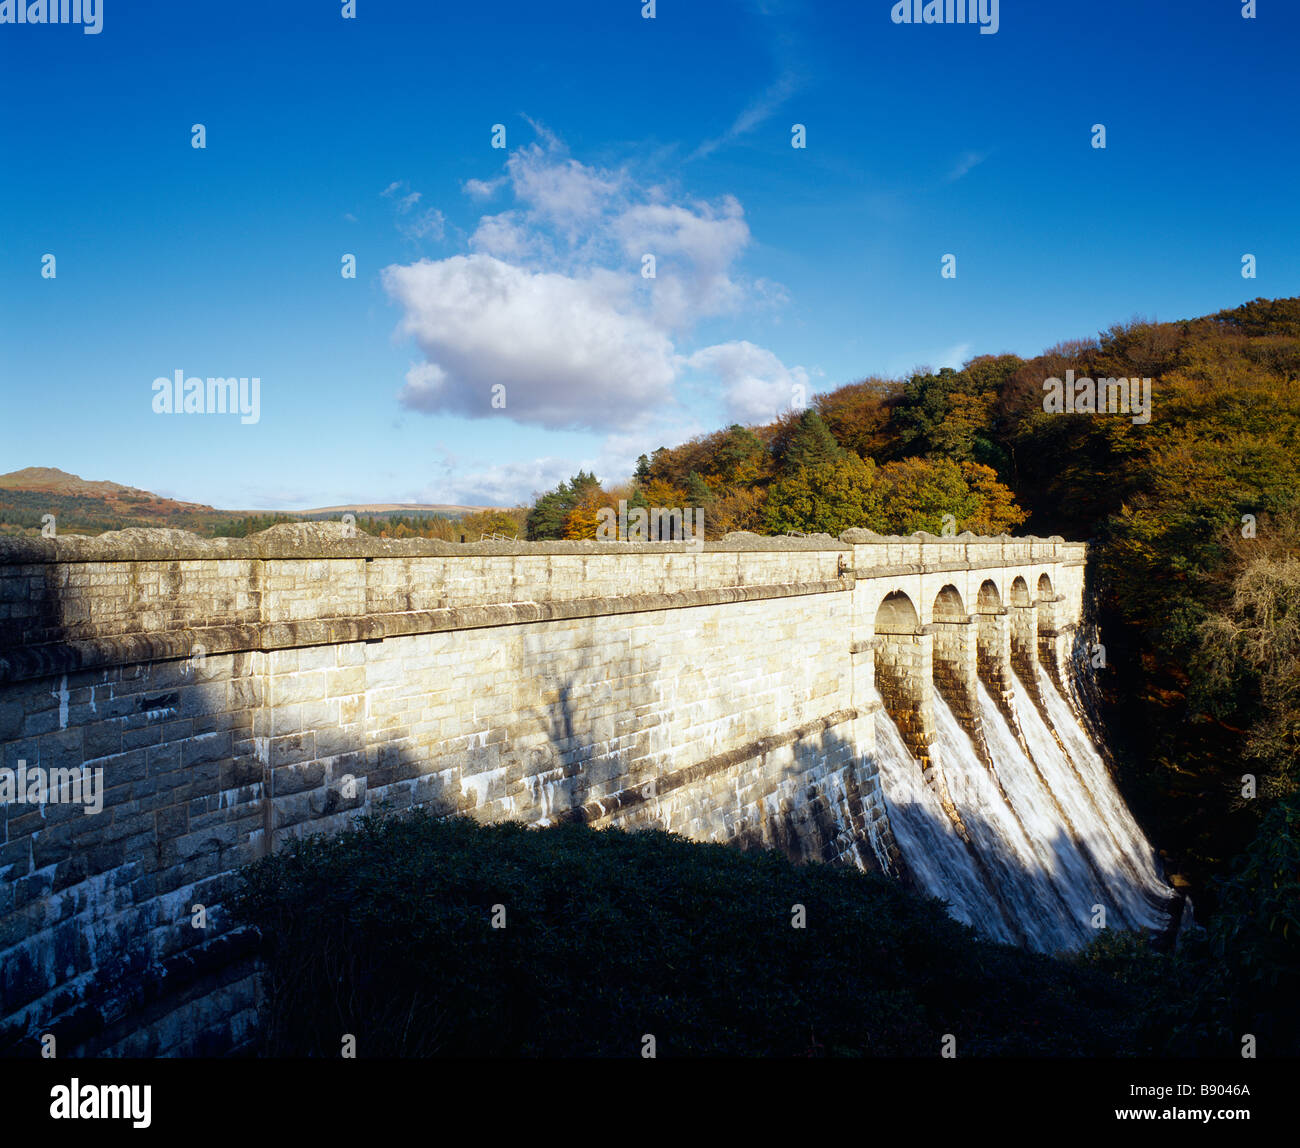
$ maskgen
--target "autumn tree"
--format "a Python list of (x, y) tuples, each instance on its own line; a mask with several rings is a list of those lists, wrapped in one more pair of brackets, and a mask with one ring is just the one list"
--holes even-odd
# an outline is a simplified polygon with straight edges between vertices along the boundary
[(718, 538), (732, 532), (762, 533), (766, 527), (765, 511), (768, 497), (767, 489), (759, 487), (726, 488), (716, 499), (706, 514), (706, 537)]
[(599, 480), (593, 474), (581, 471), (567, 482), (561, 482), (557, 488), (540, 496), (527, 516), (525, 529), (528, 540), (557, 539), (565, 537), (566, 522), (570, 513), (583, 501), (584, 496), (600, 488)]
[(858, 527), (880, 530), (881, 523), (881, 493), (877, 481), (877, 469), (873, 461), (863, 459), (851, 452), (841, 452), (838, 458), (801, 468), (774, 484), (770, 490), (764, 513), (765, 525), (769, 533), (804, 532), (821, 532), (836, 535), (847, 529)]
[(958, 464), (946, 459), (910, 458), (885, 464), (879, 471), (885, 532), (904, 535), (920, 531), (942, 534), (945, 515), (951, 516), (959, 532), (980, 507), (980, 499), (970, 491)]
[(978, 501), (974, 510), (958, 525), (959, 532), (963, 530), (979, 535), (992, 536), (1008, 533), (1026, 521), (1028, 515), (1016, 502), (1013, 491), (998, 480), (997, 473), (993, 468), (972, 462), (962, 462), (960, 470), (969, 490)]
[(887, 380), (872, 378), (815, 396), (814, 405), (831, 434), (839, 445), (864, 457), (878, 458), (887, 452), (891, 438), (890, 424), (891, 404), (901, 390), (900, 384)]
[(564, 521), (563, 536), (566, 540), (596, 540), (602, 499), (599, 486), (585, 488), (578, 502), (571, 508)]
[(1265, 779), (1260, 791), (1266, 798), (1294, 792), (1300, 783), (1300, 615), (1300, 515), (1293, 513), (1264, 521), (1258, 535), (1244, 539), (1238, 530), (1226, 535), (1231, 581), (1228, 597), (1218, 608), (1211, 610), (1199, 627), (1199, 647), (1195, 663), (1194, 695), (1221, 716), (1236, 712), (1250, 715), (1245, 737), (1244, 754), (1264, 766)]
[(460, 534), (469, 542), (477, 541), (488, 535), (494, 534), (508, 538), (519, 537), (522, 533), (517, 515), (504, 509), (492, 509), (468, 514), (461, 518), (458, 525)]

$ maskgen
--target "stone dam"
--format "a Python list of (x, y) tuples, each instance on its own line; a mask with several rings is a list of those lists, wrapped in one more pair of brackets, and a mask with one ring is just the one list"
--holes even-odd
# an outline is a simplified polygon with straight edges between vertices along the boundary
[[(1079, 943), (1079, 917), (1098, 897), (1131, 927), (1160, 928), (1168, 894), (1140, 830), (1113, 828), (1128, 816), (1082, 734), (1073, 682), (1087, 546), (1055, 538), (881, 537), (861, 530), (806, 538), (735, 535), (710, 543), (387, 541), (319, 524), (277, 527), (248, 539), (205, 540), (176, 531), (131, 530), (92, 538), (0, 539), (0, 768), (98, 775), (102, 807), (16, 798), (0, 804), (0, 1055), (39, 1055), (42, 1036), (54, 1035), (60, 1057), (222, 1054), (248, 1048), (257, 1028), (256, 942), (223, 909), (239, 868), (303, 834), (341, 830), (361, 811), (418, 807), (490, 821), (660, 827), (700, 841), (727, 842), (892, 874), (952, 897), (957, 918), (987, 918), (989, 935), (1049, 951)], [(1022, 859), (1003, 873), (1001, 854)]]

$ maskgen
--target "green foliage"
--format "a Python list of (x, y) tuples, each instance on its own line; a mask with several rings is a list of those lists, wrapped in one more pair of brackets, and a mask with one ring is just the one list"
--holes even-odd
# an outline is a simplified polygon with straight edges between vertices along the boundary
[(1292, 338), (1300, 338), (1300, 298), (1272, 299), (1258, 298), (1236, 308), (1219, 312), (1211, 318), (1248, 336), (1286, 336)]
[(686, 496), (689, 507), (708, 508), (714, 500), (714, 496), (708, 483), (698, 472), (692, 471), (688, 477), (686, 485)]
[(1243, 539), (1236, 531), (1226, 532), (1223, 547), (1233, 577), (1220, 605), (1205, 612), (1196, 632), (1200, 643), (1193, 660), (1192, 700), (1222, 717), (1247, 718), (1244, 755), (1261, 773), (1259, 792), (1270, 797), (1293, 792), (1300, 782), (1300, 513), (1260, 520), (1258, 536)]
[(211, 533), (213, 537), (245, 538), (280, 524), (301, 521), (293, 516), (275, 513), (260, 515), (250, 515), (218, 522), (212, 526)]
[(771, 489), (765, 512), (767, 529), (775, 534), (792, 530), (836, 534), (851, 528), (863, 528), (886, 534), (910, 534), (920, 530), (941, 535), (949, 515), (954, 534), (970, 528), (996, 535), (1023, 520), (1023, 514), (1014, 506), (1009, 491), (998, 483), (991, 470), (969, 463), (961, 467), (948, 460), (907, 459), (880, 466), (847, 452), (839, 460), (801, 469), (776, 483)]
[(1212, 969), (1198, 1001), (1221, 1030), (1239, 1039), (1240, 1033), (1255, 1033), (1267, 1055), (1300, 1056), (1300, 797), (1293, 793), (1273, 805), (1257, 836), (1232, 875), (1220, 884), (1218, 912), (1210, 925), (1207, 950)]
[(783, 474), (790, 475), (803, 468), (814, 468), (839, 461), (846, 454), (831, 434), (820, 414), (814, 408), (803, 411), (794, 424), (788, 439), (780, 450), (777, 461)]
[[(1134, 996), (1099, 973), (983, 941), (931, 902), (888, 880), (820, 864), (794, 865), (779, 853), (692, 843), (663, 832), (596, 831), (574, 824), (536, 831), (514, 823), (485, 827), (465, 818), (438, 821), (419, 813), (402, 819), (365, 819), (349, 834), (302, 839), (245, 871), (234, 912), (260, 929), (266, 962), (265, 1055), (337, 1056), (340, 1032), (361, 1032), (360, 1056), (639, 1056), (643, 1033), (655, 1034), (658, 1056), (936, 1056), (943, 1033), (958, 1033), (961, 1055), (1112, 1055), (1130, 1052)], [(806, 928), (791, 927), (795, 905), (803, 905)], [(505, 909), (505, 928), (491, 927), (497, 905)]]
[(1105, 933), (1075, 961), (1109, 976), (1133, 991), (1141, 1005), (1134, 1017), (1137, 1045), (1146, 1056), (1240, 1057), (1243, 1035), (1255, 1036), (1260, 1057), (1294, 1057), (1300, 1054), (1300, 797), (1293, 794), (1273, 805), (1255, 838), (1228, 879), (1218, 881), (1219, 907), (1208, 928), (1196, 928), (1187, 935), (1174, 955), (1157, 952), (1145, 940)]
[(777, 482), (771, 489), (765, 510), (767, 530), (772, 533), (799, 531), (807, 533), (821, 532), (836, 535), (850, 528), (882, 529), (881, 492), (877, 481), (875, 464), (852, 453), (844, 453), (840, 459), (802, 468)]
[(887, 464), (879, 471), (885, 533), (909, 534), (919, 531), (942, 534), (945, 515), (951, 515), (958, 533), (979, 507), (979, 498), (970, 491), (959, 466), (948, 459), (930, 460), (912, 458)]
[(561, 482), (556, 489), (540, 496), (526, 517), (525, 532), (528, 540), (561, 539), (565, 537), (565, 528), (570, 514), (587, 498), (599, 492), (601, 484), (594, 474), (580, 471), (567, 482)]

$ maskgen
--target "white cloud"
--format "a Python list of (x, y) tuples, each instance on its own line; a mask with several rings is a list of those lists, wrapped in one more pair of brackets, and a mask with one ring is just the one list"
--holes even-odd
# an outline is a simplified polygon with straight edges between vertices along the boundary
[(702, 317), (737, 311), (746, 298), (746, 290), (728, 273), (751, 239), (740, 202), (728, 195), (716, 207), (700, 202), (689, 206), (655, 203), (630, 206), (615, 219), (613, 227), (627, 257), (638, 264), (645, 253), (655, 255), (656, 265), (652, 305), (657, 316), (670, 328), (685, 327)]
[(384, 286), (406, 312), (400, 330), (413, 336), (434, 369), (408, 376), (401, 401), (411, 409), (451, 411), (474, 418), (502, 414), (491, 406), (494, 384), (506, 386), (506, 417), (551, 428), (605, 424), (669, 402), (675, 373), (671, 340), (647, 319), (629, 310), (607, 280), (581, 280), (554, 273), (530, 272), (483, 253), (384, 269)]
[(470, 246), (478, 251), (506, 260), (521, 260), (539, 253), (539, 243), (527, 227), (522, 224), (520, 214), (512, 212), (507, 212), (496, 215), (482, 217), (476, 230), (470, 238)]
[[(628, 171), (591, 167), (568, 157), (553, 136), (539, 128), (543, 140), (511, 152), (497, 181), (467, 180), (463, 189), (475, 199), (505, 180), (515, 201), (508, 209), (480, 217), (468, 240), (470, 254), (385, 268), (383, 280), (389, 295), (404, 310), (398, 331), (414, 337), (427, 363), (409, 374), (399, 400), (407, 409), (509, 419), (550, 428), (579, 427), (606, 429), (619, 420), (656, 418), (675, 405), (674, 391), (689, 357), (678, 345), (701, 319), (779, 305), (785, 295), (779, 284), (747, 281), (736, 268), (752, 239), (740, 202), (732, 195), (711, 201), (674, 198), (664, 186), (639, 186)], [(770, 353), (746, 343), (752, 368), (747, 378), (725, 381), (728, 405), (750, 417), (762, 408), (764, 388), (774, 393), (788, 380), (807, 376), (800, 367), (789, 371)], [(508, 389), (505, 410), (491, 407), (493, 385)], [(642, 277), (642, 255), (655, 255), (656, 277)], [(700, 359), (730, 370), (735, 355)], [(388, 190), (409, 198), (403, 183)]]
[(506, 177), (502, 176), (490, 181), (486, 181), (472, 178), (465, 181), (462, 187), (463, 191), (472, 198), (480, 200), (485, 200), (492, 197), (506, 181)]
[(442, 503), (479, 506), (510, 506), (531, 504), (535, 495), (553, 489), (562, 481), (567, 481), (581, 467), (564, 459), (550, 457), (496, 465), (467, 474), (436, 480), (417, 494), (416, 501), (433, 504)]
[(604, 172), (585, 166), (572, 159), (559, 159), (552, 150), (533, 144), (511, 153), (506, 165), (516, 198), (527, 204), (536, 217), (550, 222), (573, 226), (594, 218), (624, 188), (625, 178), (622, 173)]
[(728, 414), (736, 422), (766, 422), (791, 409), (796, 387), (803, 387), (802, 395), (806, 401), (810, 392), (808, 372), (800, 365), (788, 369), (773, 352), (746, 341), (734, 341), (703, 348), (688, 359), (690, 366), (711, 372), (721, 380)]
[(409, 238), (415, 239), (428, 238), (441, 241), (445, 234), (445, 217), (439, 209), (428, 209), (402, 221), (398, 228)]

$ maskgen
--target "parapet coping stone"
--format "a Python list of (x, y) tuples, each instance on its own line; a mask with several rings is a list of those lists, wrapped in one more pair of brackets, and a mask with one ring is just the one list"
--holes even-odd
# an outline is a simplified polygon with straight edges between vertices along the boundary
[(966, 533), (946, 537), (920, 532), (907, 536), (886, 536), (862, 529), (850, 529), (836, 538), (828, 534), (766, 536), (747, 532), (730, 533), (720, 540), (647, 542), (486, 540), (474, 543), (454, 543), (420, 538), (380, 539), (336, 522), (281, 524), (248, 538), (204, 538), (185, 530), (134, 528), (92, 536), (66, 535), (50, 538), (0, 537), (0, 565), (125, 561), (244, 560), (290, 560), (384, 558), (644, 554), (687, 555), (707, 553), (847, 551), (856, 545), (880, 545), (988, 543), (1064, 545), (1063, 537), (988, 537)]

